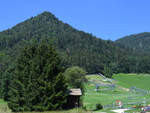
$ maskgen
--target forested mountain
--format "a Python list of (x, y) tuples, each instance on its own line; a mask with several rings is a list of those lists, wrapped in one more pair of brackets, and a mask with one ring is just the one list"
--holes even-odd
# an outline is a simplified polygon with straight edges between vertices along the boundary
[(127, 64), (127, 61), (129, 56), (131, 60), (133, 55), (131, 50), (117, 45), (114, 42), (110, 41), (106, 41), (95, 37), (90, 34), (86, 33), (82, 31), (79, 31), (73, 28), (69, 25), (59, 20), (52, 14), (48, 12), (43, 12), (43, 13), (35, 17), (33, 17), (17, 25), (10, 29), (0, 32), (0, 47), (1, 67), (1, 71), (7, 69), (8, 66), (15, 60), (18, 55), (20, 50), (25, 46), (28, 44), (31, 44), (35, 42), (39, 42), (39, 44), (42, 40), (46, 40), (48, 42), (53, 44), (57, 50), (63, 61), (62, 64), (64, 67), (68, 67), (73, 65), (77, 65), (84, 68), (87, 72), (91, 73), (102, 72), (105, 64), (113, 67), (118, 72), (127, 72), (131, 70), (129, 66), (124, 66), (129, 64)]
[(122, 45), (133, 49), (134, 50), (141, 52), (146, 52), (147, 53), (148, 52), (149, 54), (150, 48), (150, 33), (148, 32), (143, 32), (145, 33), (141, 33), (127, 36), (117, 40), (116, 43), (118, 43)]
[(15, 62), (14, 62), (22, 49), (23, 48), (27, 45), (43, 41), (47, 41), (49, 43), (53, 44), (62, 60), (62, 66), (65, 68), (72, 66), (79, 66), (83, 68), (89, 73), (93, 73), (102, 72), (103, 74), (104, 68), (105, 66), (109, 67), (112, 71), (116, 73), (121, 72), (129, 73), (130, 72), (142, 72), (149, 73), (150, 68), (149, 67), (150, 62), (149, 64), (148, 56), (140, 57), (143, 55), (135, 53), (133, 50), (123, 46), (121, 44), (117, 44), (109, 40), (108, 41), (97, 38), (91, 34), (80, 31), (63, 22), (58, 19), (52, 14), (48, 12), (43, 12), (43, 13), (35, 17), (33, 17), (23, 22), (18, 24), (10, 29), (0, 32), (0, 70), (1, 78), (2, 78), (8, 75), (3, 73), (15, 64)]

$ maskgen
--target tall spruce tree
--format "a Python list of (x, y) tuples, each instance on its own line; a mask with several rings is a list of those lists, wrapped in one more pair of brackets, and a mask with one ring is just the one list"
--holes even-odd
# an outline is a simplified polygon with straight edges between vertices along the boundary
[(60, 66), (60, 60), (55, 50), (51, 45), (48, 45), (44, 42), (38, 45), (36, 44), (26, 47), (22, 52), (20, 56), (17, 61), (17, 63), (13, 77), (13, 80), (10, 87), (9, 92), (9, 100), (8, 104), (10, 108), (14, 111), (40, 111), (55, 110), (62, 109), (66, 101), (66, 93), (67, 87), (66, 82), (64, 76), (61, 72), (62, 72), (62, 70)]

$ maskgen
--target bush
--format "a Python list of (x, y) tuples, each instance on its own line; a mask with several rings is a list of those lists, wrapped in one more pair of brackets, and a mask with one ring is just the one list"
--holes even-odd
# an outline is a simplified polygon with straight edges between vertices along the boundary
[(97, 104), (96, 105), (96, 110), (104, 109), (103, 108), (103, 106), (99, 103)]
[(86, 106), (83, 106), (82, 109), (86, 111), (87, 111), (87, 110)]
[(77, 66), (72, 66), (74, 67), (71, 67), (67, 69), (66, 70), (64, 74), (69, 85), (69, 87), (74, 88), (81, 88), (81, 90), (83, 86), (83, 82), (86, 82), (86, 77), (85, 79), (86, 72), (87, 71), (85, 71), (81, 68)]
[(135, 105), (134, 108), (142, 108), (144, 106), (140, 104), (137, 105)]

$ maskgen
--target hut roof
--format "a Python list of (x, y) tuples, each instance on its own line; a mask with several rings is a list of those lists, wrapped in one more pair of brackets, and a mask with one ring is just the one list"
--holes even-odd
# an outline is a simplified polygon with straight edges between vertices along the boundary
[(69, 89), (69, 95), (80, 96), (82, 95), (81, 89), (77, 88), (79, 89)]

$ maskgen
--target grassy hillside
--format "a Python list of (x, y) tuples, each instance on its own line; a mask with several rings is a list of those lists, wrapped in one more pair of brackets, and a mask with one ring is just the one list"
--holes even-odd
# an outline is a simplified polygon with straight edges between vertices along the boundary
[[(125, 108), (126, 107), (131, 107), (135, 105), (137, 105), (144, 101), (144, 99), (146, 100), (146, 104), (149, 104), (150, 102), (150, 94), (145, 94), (137, 92), (131, 92), (129, 89), (130, 87), (135, 86), (138, 88), (145, 90), (149, 90), (150, 89), (149, 85), (150, 81), (150, 75), (146, 74), (115, 74), (117, 75), (113, 75), (113, 85), (114, 83), (116, 85), (115, 89), (111, 90), (102, 90), (107, 88), (105, 87), (100, 87), (101, 91), (96, 92), (95, 89), (96, 89), (95, 84), (95, 83), (104, 84), (110, 84), (110, 82), (105, 81), (98, 75), (91, 75), (87, 76), (88, 81), (89, 79), (89, 83), (84, 85), (86, 89), (85, 91), (85, 95), (83, 101), (84, 99), (84, 107), (85, 105), (87, 109), (91, 110), (95, 109), (95, 105), (98, 103), (100, 103), (105, 106), (107, 107), (107, 106), (109, 107), (105, 109), (116, 109), (108, 106), (113, 106), (116, 100), (121, 100), (123, 103)], [(104, 110), (99, 110), (102, 111)]]
[(150, 81), (150, 75), (148, 74), (117, 74), (112, 77), (115, 79), (117, 84), (126, 88), (131, 88), (129, 87), (136, 86), (138, 88), (147, 89), (145, 90), (150, 90), (150, 85), (149, 87)]
[(83, 101), (84, 99), (84, 104), (87, 108), (88, 109), (95, 109), (95, 105), (98, 103), (101, 103), (103, 105), (112, 104), (116, 100), (120, 99), (118, 100), (125, 100), (128, 95), (129, 97), (130, 93), (123, 90), (118, 87), (113, 90), (103, 90), (108, 88), (110, 87), (103, 87), (103, 86), (98, 89), (101, 89), (101, 91), (96, 92), (95, 90), (96, 88), (95, 83), (98, 84), (105, 84), (110, 85), (111, 83), (107, 81), (103, 81), (103, 79), (98, 75), (89, 75), (90, 76), (87, 76), (88, 81), (89, 79), (89, 83), (85, 84), (85, 95)]

